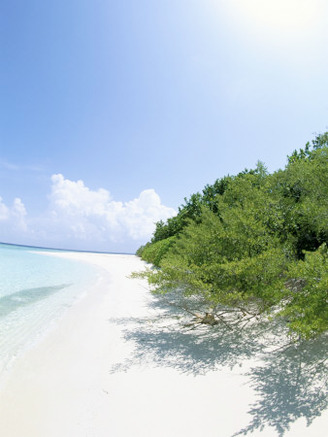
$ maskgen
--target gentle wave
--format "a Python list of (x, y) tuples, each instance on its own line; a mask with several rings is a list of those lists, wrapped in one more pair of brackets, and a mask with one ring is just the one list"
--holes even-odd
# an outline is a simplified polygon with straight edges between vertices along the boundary
[(47, 255), (42, 251), (33, 248), (0, 244), (0, 374), (10, 368), (16, 357), (37, 342), (58, 320), (70, 306), (97, 282), (99, 275), (99, 269), (88, 264), (55, 256), (48, 256), (54, 251), (47, 251)]

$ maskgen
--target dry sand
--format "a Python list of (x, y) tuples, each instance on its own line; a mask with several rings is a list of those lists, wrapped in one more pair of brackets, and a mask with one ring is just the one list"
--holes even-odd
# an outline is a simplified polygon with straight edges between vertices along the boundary
[[(142, 437), (231, 437), (235, 435), (300, 437), (304, 436), (325, 437), (328, 429), (327, 390), (319, 371), (320, 388), (314, 390), (314, 380), (298, 374), (291, 355), (275, 355), (273, 360), (259, 361), (255, 338), (238, 334), (211, 333), (210, 327), (199, 330), (176, 329), (179, 322), (170, 311), (153, 298), (142, 281), (126, 277), (133, 271), (142, 269), (145, 265), (135, 256), (80, 253), (58, 253), (58, 255), (93, 263), (103, 268), (102, 278), (85, 296), (74, 304), (45, 338), (18, 359), (2, 387), (0, 395), (0, 435), (4, 437)], [(308, 428), (304, 416), (313, 421)]]

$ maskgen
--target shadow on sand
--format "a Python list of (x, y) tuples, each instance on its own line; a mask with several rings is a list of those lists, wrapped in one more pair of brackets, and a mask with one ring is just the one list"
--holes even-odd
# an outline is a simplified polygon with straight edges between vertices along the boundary
[(203, 375), (210, 371), (227, 366), (231, 368), (242, 365), (249, 359), (255, 359), (258, 364), (245, 372), (255, 393), (257, 401), (249, 407), (251, 422), (233, 436), (246, 435), (255, 431), (260, 431), (269, 426), (276, 430), (277, 436), (282, 437), (293, 422), (302, 417), (306, 419), (308, 425), (328, 407), (328, 362), (327, 355), (328, 337), (323, 337), (315, 341), (307, 342), (297, 345), (287, 345), (288, 341), (284, 329), (277, 325), (273, 326), (263, 322), (248, 326), (241, 330), (237, 328), (232, 330), (223, 325), (191, 327), (180, 310), (167, 304), (161, 297), (154, 297), (149, 307), (152, 317), (139, 319), (129, 318), (111, 319), (110, 322), (123, 325), (124, 341), (133, 342), (135, 346), (134, 351), (128, 359), (112, 368), (110, 372), (126, 371), (133, 366), (148, 364), (173, 368), (182, 373), (197, 375)]

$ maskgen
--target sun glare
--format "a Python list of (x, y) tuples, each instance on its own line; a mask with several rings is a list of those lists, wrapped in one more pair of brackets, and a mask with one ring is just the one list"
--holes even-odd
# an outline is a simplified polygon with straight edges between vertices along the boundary
[(320, 8), (321, 0), (237, 0), (229, 2), (229, 8), (235, 18), (237, 18), (242, 27), (246, 26), (254, 29), (260, 31), (262, 35), (286, 36), (302, 37), (314, 28), (320, 19)]
[(316, 14), (316, 2), (307, 0), (244, 0), (240, 3), (244, 10), (245, 14), (259, 24), (277, 28), (281, 30), (293, 28), (295, 29), (303, 29), (312, 24)]

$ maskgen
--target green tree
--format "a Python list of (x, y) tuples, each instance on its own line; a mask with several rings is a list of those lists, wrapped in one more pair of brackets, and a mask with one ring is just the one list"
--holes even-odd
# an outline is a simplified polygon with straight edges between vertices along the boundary
[(267, 225), (272, 219), (272, 203), (268, 202), (266, 190), (253, 185), (255, 175), (250, 175), (235, 180), (217, 201), (220, 215), (213, 213), (209, 208), (203, 207), (200, 222), (191, 222), (183, 231), (173, 247), (161, 261), (161, 270), (148, 272), (148, 279), (160, 292), (179, 291), (184, 295), (197, 297), (208, 302), (210, 311), (221, 311), (223, 305), (233, 310), (237, 308), (243, 313), (256, 315), (268, 310), (271, 306), (277, 304), (278, 292), (283, 284), (282, 273), (285, 267), (285, 255), (279, 241)]
[(288, 285), (285, 289), (282, 298), (284, 304), (279, 314), (286, 318), (291, 332), (297, 334), (302, 337), (309, 338), (328, 330), (328, 256), (327, 245), (324, 244), (314, 252), (305, 252), (304, 259), (290, 265), (288, 273), (289, 280)]
[(317, 135), (312, 142), (290, 156), (285, 169), (269, 175), (263, 163), (259, 162), (254, 170), (245, 170), (236, 176), (227, 176), (204, 188), (202, 192), (190, 196), (180, 208), (176, 217), (158, 223), (152, 241), (138, 251), (144, 259), (160, 268), (146, 271), (145, 275), (157, 293), (174, 293), (205, 311), (204, 321), (220, 319), (227, 323), (226, 314), (236, 315), (229, 321), (245, 320), (265, 314), (283, 318), (290, 328), (290, 332), (306, 338), (318, 335), (328, 329), (328, 256), (327, 252), (328, 234), (328, 133)]

